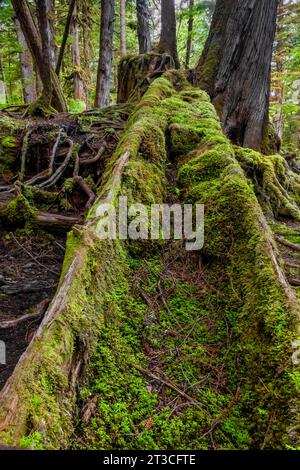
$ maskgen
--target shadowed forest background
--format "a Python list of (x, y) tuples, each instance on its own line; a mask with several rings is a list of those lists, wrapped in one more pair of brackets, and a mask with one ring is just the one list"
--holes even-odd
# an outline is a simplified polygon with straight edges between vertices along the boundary
[[(7, 360), (0, 359), (0, 445), (34, 449), (118, 450), (157, 449), (233, 450), (300, 449), (300, 338), (300, 2), (296, 0), (62, 0), (0, 0), (0, 340)], [(186, 251), (185, 240), (164, 239), (162, 228), (156, 241), (141, 236), (141, 227), (133, 215), (130, 221), (136, 228), (136, 239), (101, 239), (98, 232), (99, 210), (105, 203), (118, 213), (119, 196), (150, 211), (153, 204), (204, 206), (205, 243), (201, 251)]]

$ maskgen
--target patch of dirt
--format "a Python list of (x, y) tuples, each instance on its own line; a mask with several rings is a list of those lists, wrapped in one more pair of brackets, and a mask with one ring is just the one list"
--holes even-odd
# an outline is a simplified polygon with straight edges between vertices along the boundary
[(6, 365), (0, 364), (0, 389), (4, 384), (12, 372), (21, 355), (25, 350), (39, 324), (48, 305), (56, 290), (60, 275), (65, 249), (65, 235), (58, 235), (54, 238), (42, 233), (34, 235), (19, 236), (15, 233), (8, 233), (0, 238), (0, 257), (1, 261), (0, 272), (0, 340), (5, 343), (6, 355)]

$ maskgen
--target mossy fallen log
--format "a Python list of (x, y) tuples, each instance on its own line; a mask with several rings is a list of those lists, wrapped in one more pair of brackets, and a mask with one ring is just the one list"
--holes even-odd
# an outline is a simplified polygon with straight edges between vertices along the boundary
[[(90, 211), (85, 225), (74, 228), (69, 235), (60, 286), (35, 336), (0, 395), (0, 441), (13, 445), (52, 449), (78, 447), (75, 434), (80, 432), (82, 447), (104, 449), (115, 448), (119, 449), (157, 447), (162, 449), (185, 445), (193, 449), (214, 448), (232, 449), (253, 448), (283, 448), (288, 445), (296, 445), (296, 434), (288, 429), (297, 420), (291, 412), (295, 407), (297, 373), (291, 361), (291, 345), (297, 334), (298, 301), (282, 270), (275, 241), (254, 191), (253, 183), (248, 180), (231, 144), (224, 136), (214, 109), (205, 93), (190, 86), (179, 72), (169, 71), (151, 85), (130, 117), (118, 147), (107, 166), (98, 197)], [(151, 244), (147, 241), (100, 240), (97, 235), (97, 209), (103, 202), (117, 204), (118, 195), (128, 195), (129, 202), (162, 203), (167, 197), (166, 169), (169, 157), (178, 167), (177, 177), (181, 202), (206, 204), (205, 227), (206, 239), (202, 253), (205, 270), (200, 306), (178, 307), (176, 298), (171, 298), (169, 307), (162, 292), (152, 300), (150, 287), (142, 297), (138, 292), (140, 272), (134, 268), (151, 253), (156, 250), (156, 264), (149, 276), (159, 286), (158, 266), (166, 256), (166, 247), (160, 240)], [(184, 358), (187, 375), (191, 369), (205, 385), (198, 392), (195, 388), (197, 408), (192, 403), (176, 416), (177, 406), (185, 406), (181, 401), (171, 410), (168, 404), (178, 399), (175, 390), (187, 386), (183, 374), (172, 368), (177, 358), (164, 353), (170, 365), (160, 362), (158, 371), (149, 370), (150, 375), (173, 373), (175, 396), (166, 395), (158, 402), (158, 392), (141, 371), (153, 367), (149, 355), (158, 343), (151, 343), (144, 330), (154, 325), (160, 334), (165, 334), (166, 326), (153, 318), (158, 297), (163, 304), (159, 310), (169, 328), (170, 321), (180, 335), (185, 316), (192, 316), (195, 308), (197, 314), (192, 327), (199, 324), (200, 311), (206, 309), (207, 319), (215, 322), (208, 331), (207, 344), (203, 344), (201, 336), (194, 338), (193, 353)], [(81, 421), (80, 405), (92, 395), (94, 418)], [(187, 253), (179, 253), (175, 254), (188, 264), (190, 260)], [(193, 301), (198, 303), (200, 292), (194, 289), (193, 294)], [(199, 273), (202, 277), (199, 254), (196, 254)], [(182, 338), (188, 341), (191, 331)], [(192, 281), (188, 276), (184, 286)]]

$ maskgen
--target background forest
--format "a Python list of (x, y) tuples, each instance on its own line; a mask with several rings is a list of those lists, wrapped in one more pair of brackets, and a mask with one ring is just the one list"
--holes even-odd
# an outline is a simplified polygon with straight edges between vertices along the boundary
[[(300, 2), (296, 0), (280, 0), (279, 4), (276, 39), (272, 67), (271, 115), (278, 135), (283, 139), (284, 149), (292, 151), (300, 147), (299, 125), (300, 119)], [(95, 102), (97, 73), (100, 43), (100, 33), (101, 11), (100, 2), (93, 0), (76, 0), (73, 4), (70, 31), (67, 39), (66, 48), (61, 67), (61, 80), (70, 112), (76, 112), (93, 107)], [(10, 0), (0, 0), (0, 104), (3, 109), (9, 105), (33, 102), (41, 91), (41, 83), (34, 69), (29, 51), (18, 21), (15, 17)], [(180, 63), (186, 67), (194, 67), (204, 47), (215, 5), (215, 0), (177, 0), (175, 4), (177, 21), (177, 46)], [(139, 50), (137, 27), (137, 0), (116, 0), (115, 5), (115, 16), (113, 46), (113, 65), (111, 73), (111, 84), (110, 103), (115, 104), (117, 93), (117, 70), (120, 57), (127, 55), (136, 55)], [(57, 59), (64, 34), (66, 21), (70, 12), (70, 2), (66, 0), (48, 0), (49, 18), (53, 35), (53, 49)], [(160, 0), (149, 0), (149, 19), (151, 42), (154, 47), (158, 45), (161, 27), (160, 14)], [(31, 9), (35, 9), (35, 2), (30, 1)]]

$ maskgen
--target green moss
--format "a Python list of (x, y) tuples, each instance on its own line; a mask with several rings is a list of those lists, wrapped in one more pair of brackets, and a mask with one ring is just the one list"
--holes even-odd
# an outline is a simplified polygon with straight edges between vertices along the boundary
[(300, 179), (298, 175), (294, 174), (289, 170), (284, 158), (279, 155), (266, 156), (252, 150), (237, 147), (235, 150), (235, 155), (245, 172), (246, 176), (250, 177), (254, 184), (256, 193), (266, 214), (271, 214), (275, 217), (279, 215), (294, 217), (296, 220), (300, 220), (300, 212), (297, 203), (297, 194), (299, 194), (300, 183)]
[(37, 207), (42, 209), (43, 208), (48, 207), (56, 202), (58, 198), (58, 193), (53, 192), (45, 191), (37, 187), (31, 186), (27, 186), (25, 185), (22, 189), (22, 193), (29, 203)]
[(281, 140), (275, 130), (274, 126), (270, 121), (265, 127), (264, 129), (262, 142), (261, 149), (262, 154), (267, 155), (272, 155), (279, 152), (281, 145)]
[(7, 148), (14, 148), (16, 147), (18, 142), (16, 137), (14, 136), (4, 136), (6, 137), (2, 138), (1, 143), (2, 147)]
[(4, 211), (2, 216), (4, 220), (7, 224), (12, 225), (23, 226), (33, 220), (35, 212), (34, 208), (30, 204), (28, 200), (21, 194), (10, 201), (6, 207)]
[(49, 103), (49, 101), (47, 97), (42, 94), (40, 97), (28, 106), (27, 114), (30, 116), (47, 117), (57, 114), (57, 112)]
[[(283, 186), (288, 179), (285, 163), (280, 156), (265, 157), (251, 150), (236, 148), (234, 153), (231, 144), (224, 142), (224, 136), (207, 132), (200, 144), (200, 150), (190, 154), (189, 159), (179, 168), (178, 179), (183, 186), (184, 202), (205, 203), (205, 242), (202, 253), (210, 258), (210, 268), (207, 273), (209, 281), (218, 285), (221, 305), (233, 334), (227, 365), (232, 384), (237, 384), (242, 380), (242, 388), (239, 409), (248, 430), (255, 429), (255, 435), (251, 433), (254, 444), (263, 438), (265, 430), (269, 422), (269, 417), (254, 418), (251, 411), (258, 402), (271, 414), (276, 410), (276, 425), (271, 426), (269, 440), (270, 446), (283, 447), (286, 438), (285, 429), (288, 425), (286, 420), (287, 404), (295, 392), (288, 375), (278, 372), (283, 366), (291, 371), (290, 354), (290, 346), (293, 335), (293, 318), (288, 312), (284, 292), (278, 281), (274, 268), (269, 256), (270, 242), (272, 236), (263, 217), (262, 212), (253, 187), (262, 201), (263, 191), (259, 192), (257, 183), (258, 175), (264, 179), (259, 185), (269, 196), (272, 191), (290, 213), (298, 215), (298, 208)], [(278, 214), (278, 204), (269, 199), (269, 208)], [(222, 428), (230, 431), (232, 418)], [(239, 359), (238, 371), (234, 366), (237, 355)], [(254, 184), (249, 185), (245, 176), (250, 177)], [(209, 142), (209, 150), (206, 150), (205, 142)], [(269, 392), (263, 391), (265, 384)], [(243, 440), (243, 433), (237, 440)], [(275, 389), (282, 392), (274, 394)], [(261, 380), (257, 384), (257, 376)]]

